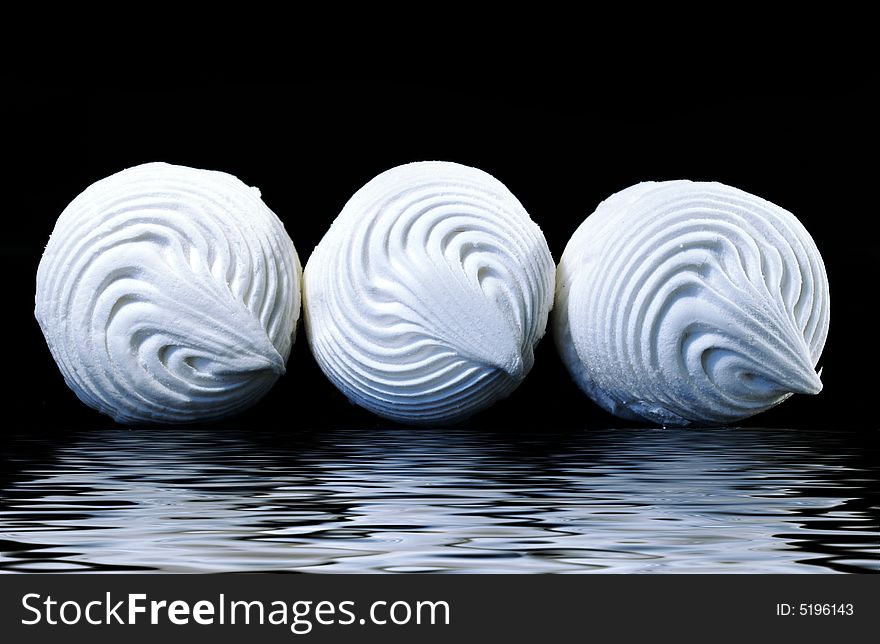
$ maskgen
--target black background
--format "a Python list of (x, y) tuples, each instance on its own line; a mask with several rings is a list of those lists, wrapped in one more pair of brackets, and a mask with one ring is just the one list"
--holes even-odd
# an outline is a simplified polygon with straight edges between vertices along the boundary
[[(12, 162), (4, 192), (7, 227), (0, 243), (0, 265), (8, 293), (4, 318), (8, 416), (20, 427), (57, 428), (111, 425), (112, 421), (84, 407), (64, 385), (33, 316), (34, 273), (57, 216), (89, 184), (122, 169), (152, 160), (226, 171), (261, 189), (264, 201), (283, 220), (303, 263), (349, 197), (369, 179), (392, 166), (418, 160), (449, 160), (482, 168), (506, 183), (541, 227), (557, 262), (572, 232), (603, 198), (638, 181), (683, 178), (720, 181), (764, 197), (796, 214), (814, 237), (825, 261), (831, 286), (831, 329), (821, 364), (825, 390), (816, 397), (796, 396), (777, 408), (742, 423), (751, 426), (822, 428), (875, 427), (878, 272), (876, 96), (872, 79), (852, 74), (821, 85), (781, 78), (715, 80), (670, 73), (665, 81), (551, 78), (439, 75), (421, 83), (347, 78), (315, 80), (235, 79), (207, 74), (174, 79), (159, 74), (125, 82), (110, 78), (16, 79), (8, 96), (7, 156)], [(600, 410), (571, 383), (549, 336), (539, 345), (535, 369), (511, 397), (469, 421), (471, 425), (536, 429), (616, 426), (625, 424)], [(268, 426), (290, 431), (332, 425), (377, 426), (387, 422), (349, 404), (323, 376), (311, 357), (301, 328), (284, 377), (258, 406), (223, 424)]]

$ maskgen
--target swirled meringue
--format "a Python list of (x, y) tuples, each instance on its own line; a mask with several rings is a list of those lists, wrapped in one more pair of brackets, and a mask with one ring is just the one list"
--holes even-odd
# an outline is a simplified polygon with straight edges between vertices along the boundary
[(216, 419), (245, 409), (265, 394), (284, 371), (299, 315), (301, 270), (296, 251), (281, 222), (261, 200), (259, 191), (224, 173), (151, 162), (131, 168), (94, 183), (71, 202), (58, 219), (38, 268), (35, 314), (53, 356), (69, 386), (83, 402), (123, 423), (178, 423)]
[(553, 326), (559, 350), (576, 383), (602, 407), (621, 418), (673, 425), (730, 423), (762, 412), (796, 393), (817, 394), (823, 387), (814, 369), (824, 346), (829, 324), (829, 288), (823, 261), (810, 235), (791, 213), (761, 198), (722, 184), (681, 181), (639, 183), (607, 198), (576, 231), (559, 262)]
[(349, 200), (311, 256), (304, 272), (304, 301), (307, 336), (314, 356), (329, 379), (353, 402), (381, 416), (401, 422), (418, 424), (453, 422), (464, 419), (512, 392), (533, 366), (533, 348), (544, 334), (553, 298), (554, 264), (543, 234), (511, 192), (502, 183), (481, 170), (449, 162), (418, 162), (396, 167), (373, 178)]

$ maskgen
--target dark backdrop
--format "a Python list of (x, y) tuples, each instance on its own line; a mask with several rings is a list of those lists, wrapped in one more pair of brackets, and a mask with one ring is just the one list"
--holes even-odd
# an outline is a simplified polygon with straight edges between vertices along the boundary
[[(421, 160), (450, 160), (482, 168), (505, 182), (543, 229), (556, 261), (575, 228), (606, 196), (638, 181), (684, 178), (721, 181), (761, 196), (795, 213), (815, 238), (828, 270), (832, 296), (830, 336), (821, 362), (825, 390), (816, 397), (796, 396), (779, 407), (743, 423), (752, 426), (873, 427), (878, 349), (875, 311), (880, 253), (876, 207), (877, 100), (867, 79), (847, 78), (822, 87), (773, 81), (721, 84), (678, 75), (663, 83), (632, 81), (476, 78), (465, 83), (441, 76), (419, 84), (375, 80), (265, 81), (245, 82), (210, 76), (171, 80), (147, 77), (134, 84), (112, 80), (17, 81), (8, 97), (7, 158), (11, 163), (4, 189), (7, 229), (2, 237), (0, 259), (8, 295), (4, 313), (6, 402), (9, 422), (50, 431), (71, 426), (108, 425), (112, 421), (82, 406), (64, 384), (32, 315), (35, 269), (58, 214), (88, 184), (127, 167), (152, 160), (226, 171), (261, 189), (264, 201), (285, 223), (303, 263), (350, 195), (379, 172), (402, 163)], [(511, 397), (469, 422), (498, 427), (598, 427), (624, 424), (599, 409), (571, 383), (549, 336), (539, 345), (535, 369)], [(334, 424), (373, 426), (387, 423), (347, 403), (315, 366), (301, 329), (285, 375), (260, 405), (225, 424), (263, 424), (291, 430)]]

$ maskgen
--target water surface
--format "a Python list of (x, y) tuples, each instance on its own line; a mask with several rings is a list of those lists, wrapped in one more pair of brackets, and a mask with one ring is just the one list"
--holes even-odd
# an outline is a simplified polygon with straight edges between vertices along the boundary
[(144, 429), (107, 428), (59, 433), (13, 432), (4, 439), (0, 476), (0, 571), (152, 571), (197, 572), (230, 571), (365, 572), (447, 571), (470, 572), (759, 573), (880, 572), (880, 432), (808, 431), (769, 429), (653, 430), (646, 429), (519, 432), (419, 428), (345, 429), (286, 434), (226, 427)]

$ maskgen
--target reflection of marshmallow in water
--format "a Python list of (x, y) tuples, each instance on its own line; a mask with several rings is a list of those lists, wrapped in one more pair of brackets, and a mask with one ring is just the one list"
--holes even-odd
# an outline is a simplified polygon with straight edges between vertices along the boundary
[(823, 387), (814, 369), (824, 345), (829, 325), (829, 288), (822, 259), (811, 237), (793, 214), (758, 197), (718, 183), (671, 181), (640, 183), (611, 196), (578, 228), (567, 246), (558, 267), (554, 324), (558, 348), (576, 383), (602, 407), (623, 418), (672, 425), (728, 423), (749, 417), (782, 402), (793, 393), (818, 393)]
[(481, 170), (446, 162), (419, 162), (396, 167), (372, 179), (351, 198), (311, 256), (303, 276), (306, 326), (313, 354), (327, 376), (352, 401), (384, 417), (410, 423), (440, 423), (463, 419), (511, 393), (532, 367), (534, 347), (544, 333), (553, 297), (554, 264), (542, 232), (518, 201), (502, 183)]
[(265, 394), (284, 371), (300, 309), (300, 267), (296, 252), (281, 222), (260, 199), (259, 191), (224, 173), (151, 162), (119, 172), (88, 187), (61, 213), (37, 271), (36, 315), (52, 353), (67, 382), (82, 401), (121, 422), (187, 422), (219, 418), (245, 409)]

